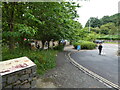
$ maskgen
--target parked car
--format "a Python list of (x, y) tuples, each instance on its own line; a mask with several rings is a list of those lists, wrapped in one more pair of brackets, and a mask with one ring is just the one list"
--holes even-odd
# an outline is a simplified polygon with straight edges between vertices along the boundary
[(99, 44), (97, 43), (103, 43), (105, 41), (103, 40), (96, 40), (92, 42)]

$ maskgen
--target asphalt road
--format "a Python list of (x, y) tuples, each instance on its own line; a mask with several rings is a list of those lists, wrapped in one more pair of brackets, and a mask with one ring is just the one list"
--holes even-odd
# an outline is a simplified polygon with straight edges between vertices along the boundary
[(118, 46), (117, 44), (103, 44), (103, 46), (102, 55), (98, 55), (98, 49), (92, 50), (82, 51), (75, 53), (71, 54), (71, 57), (77, 62), (81, 65), (92, 71), (106, 79), (116, 84), (118, 84), (118, 64), (120, 64), (120, 62), (118, 62), (118, 56), (115, 54), (117, 54)]

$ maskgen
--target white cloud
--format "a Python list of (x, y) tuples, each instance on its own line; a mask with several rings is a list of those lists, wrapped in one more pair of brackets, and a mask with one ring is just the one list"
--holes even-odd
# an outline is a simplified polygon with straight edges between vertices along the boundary
[(91, 0), (89, 1), (79, 1), (79, 2), (82, 7), (78, 9), (77, 10), (78, 13), (80, 17), (78, 20), (79, 20), (79, 23), (80, 21), (83, 26), (84, 26), (87, 21), (90, 17), (96, 17), (101, 18), (106, 15), (110, 15), (108, 16), (118, 13), (118, 4), (119, 0)]

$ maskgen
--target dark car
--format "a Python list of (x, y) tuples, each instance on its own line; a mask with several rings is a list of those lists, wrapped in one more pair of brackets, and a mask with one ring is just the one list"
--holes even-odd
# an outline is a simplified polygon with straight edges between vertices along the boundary
[(105, 41), (103, 40), (96, 40), (92, 42), (99, 44), (97, 43), (103, 43)]

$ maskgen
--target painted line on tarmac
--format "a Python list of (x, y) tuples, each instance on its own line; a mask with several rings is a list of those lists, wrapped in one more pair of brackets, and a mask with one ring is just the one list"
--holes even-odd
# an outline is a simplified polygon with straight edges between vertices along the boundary
[[(106, 79), (91, 71), (84, 67), (78, 63), (72, 58), (71, 58), (70, 54), (71, 56), (72, 52), (70, 52), (66, 55), (70, 58), (69, 59), (71, 62), (73, 64), (78, 68), (88, 75), (94, 78), (103, 83), (108, 87), (113, 88), (120, 90), (120, 87), (116, 84), (115, 84), (110, 81)], [(76, 53), (75, 51), (74, 53)]]

